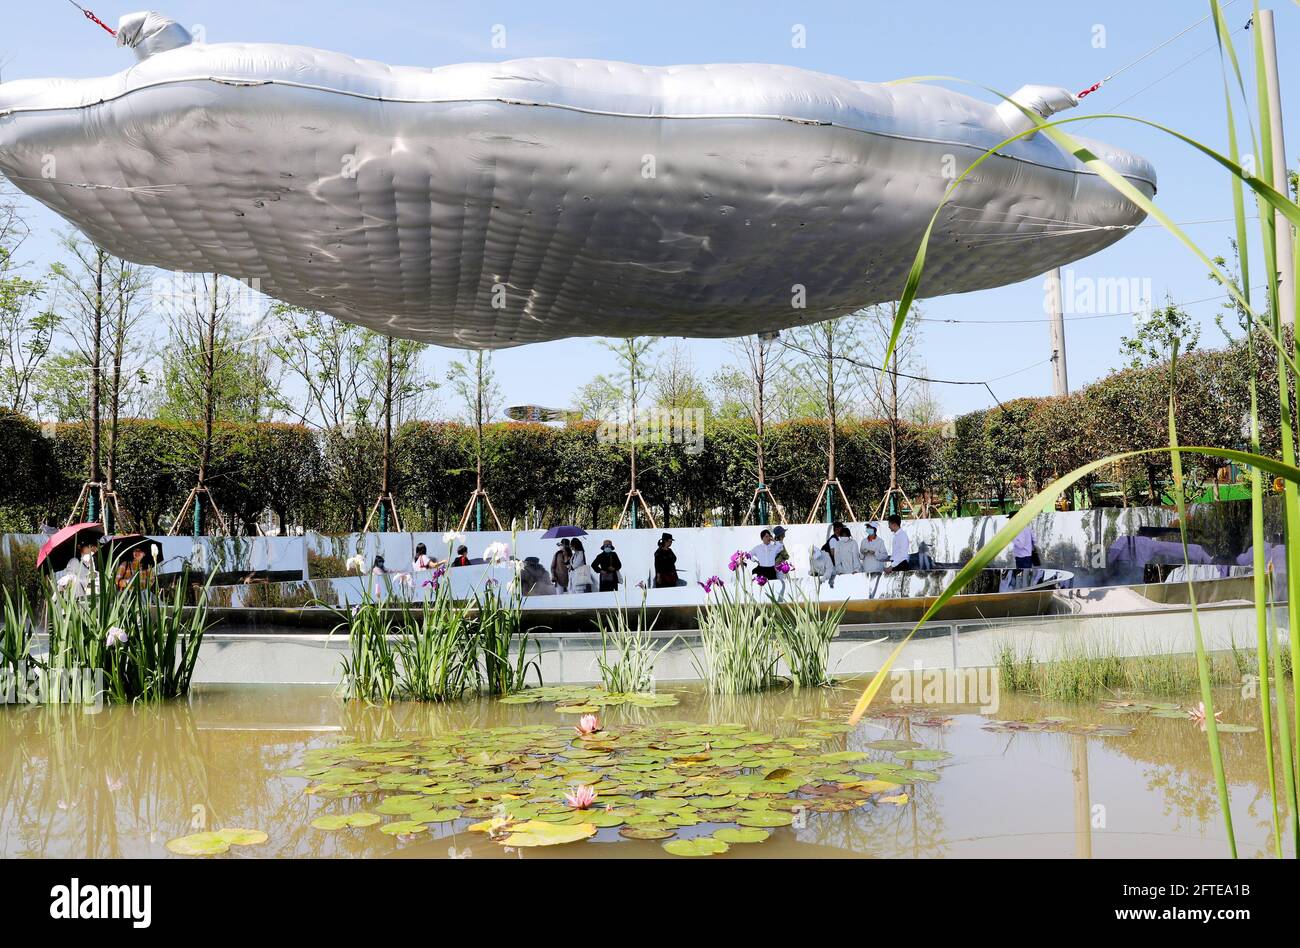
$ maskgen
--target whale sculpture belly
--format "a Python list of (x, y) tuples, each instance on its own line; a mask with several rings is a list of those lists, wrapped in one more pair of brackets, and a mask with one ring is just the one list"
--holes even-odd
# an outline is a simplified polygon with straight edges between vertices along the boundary
[[(396, 335), (452, 346), (495, 348), (579, 335), (724, 337), (791, 327), (898, 297), (925, 227), (955, 174), (1013, 132), (994, 106), (937, 86), (866, 84), (783, 66), (739, 64), (655, 67), (589, 60), (536, 59), (424, 69), (388, 66), (306, 48), (263, 44), (187, 44), (152, 55), (121, 74), (96, 80), (23, 80), (0, 84), (0, 171), (111, 252), (142, 264), (254, 280), (270, 296)], [(1040, 133), (1006, 147), (960, 185), (933, 235), (921, 294), (928, 297), (1011, 284), (1103, 249), (1142, 220), (1142, 212)], [(1144, 160), (1101, 143), (1089, 144), (1149, 195), (1155, 191), (1154, 172)]]

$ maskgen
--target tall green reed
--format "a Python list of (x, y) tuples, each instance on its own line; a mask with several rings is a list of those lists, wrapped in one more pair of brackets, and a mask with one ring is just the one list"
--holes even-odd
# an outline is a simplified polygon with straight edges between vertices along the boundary
[[(644, 594), (634, 626), (629, 619), (629, 612), (625, 607), (611, 614), (599, 614), (596, 621), (601, 633), (601, 655), (596, 660), (605, 689), (614, 693), (644, 692), (653, 689), (655, 666), (660, 656), (678, 639), (675, 635), (656, 647), (654, 633), (659, 617), (649, 620)], [(611, 658), (611, 651), (617, 654), (617, 658)]]
[(824, 609), (816, 596), (808, 596), (795, 584), (795, 591), (790, 599), (775, 607), (775, 632), (781, 658), (785, 660), (791, 683), (795, 688), (828, 686), (833, 683), (829, 667), (830, 644), (838, 631), (847, 603), (834, 608)]
[[(156, 577), (138, 578), (122, 590), (115, 585), (116, 563), (102, 563), (90, 589), (81, 595), (74, 585), (64, 589), (49, 581), (46, 629), (48, 645), (45, 655), (33, 658), (41, 674), (53, 683), (63, 676), (103, 673), (103, 697), (112, 702), (159, 701), (187, 695), (205, 634), (211, 624), (208, 612), (208, 584), (194, 590), (194, 603), (189, 603), (193, 576), (187, 566), (170, 588), (162, 588)], [(50, 700), (57, 700), (56, 689), (46, 691)]]
[(346, 696), (381, 704), (397, 700), (446, 701), (462, 698), (466, 692), (505, 695), (525, 688), (530, 671), (542, 685), (539, 656), (529, 657), (531, 635), (523, 629), (520, 600), (502, 593), (497, 583), (490, 583), (470, 600), (459, 602), (452, 597), (448, 583), (435, 583), (417, 606), (393, 586), (392, 577), (384, 577), (387, 595), (363, 579), (360, 601), (353, 607), (335, 611), (339, 621), (333, 631), (348, 635), (348, 649), (341, 663)]
[[(1065, 474), (1029, 501), (1009, 523), (963, 567), (869, 682), (848, 720), (856, 724), (868, 708), (912, 635), (955, 595), (1039, 513), (1046, 509), (1060, 492), (1086, 476), (1119, 460), (1168, 452), (1181, 489), (1181, 459), (1186, 453), (1235, 461), (1251, 470), (1258, 668), (1264, 681), (1271, 666), (1279, 694), (1277, 705), (1282, 770), (1293, 845), (1300, 851), (1297, 790), (1300, 762), (1300, 689), (1294, 694), (1290, 718), (1298, 724), (1294, 738), (1286, 733), (1290, 723), (1280, 687), (1282, 679), (1275, 634), (1267, 634), (1272, 620), (1267, 594), (1257, 579), (1264, 572), (1262, 514), (1263, 472), (1271, 473), (1284, 481), (1289, 628), (1300, 629), (1300, 471), (1297, 467), (1290, 391), (1298, 373), (1294, 335), (1288, 342), (1282, 330), (1283, 315), (1292, 322), (1298, 314), (1279, 314), (1279, 279), (1300, 280), (1300, 256), (1292, 274), (1277, 273), (1277, 214), (1284, 218), (1282, 226), (1300, 226), (1300, 204), (1273, 187), (1272, 131), (1266, 91), (1261, 31), (1254, 34), (1256, 96), (1260, 133), (1252, 151), (1263, 158), (1259, 177), (1242, 167), (1227, 69), (1230, 63), (1242, 100), (1250, 101), (1219, 0), (1209, 0), (1220, 48), (1228, 116), (1229, 157), (1192, 138), (1156, 122), (1132, 116), (1106, 114), (1045, 120), (1029, 109), (1016, 105), (1030, 121), (1030, 127), (987, 150), (952, 182), (924, 234), (906, 281), (883, 362), (886, 371), (921, 283), (928, 244), (936, 221), (957, 188), (984, 161), (1019, 139), (1043, 133), (1147, 213), (1203, 263), (1247, 317), (1250, 328), (1257, 323), (1267, 329), (1257, 337), (1277, 353), (1281, 461), (1262, 455), (1259, 444), (1258, 401), (1253, 387), (1251, 401), (1251, 452), (1178, 445), (1172, 419), (1169, 447), (1106, 457)], [(1219, 164), (1231, 173), (1235, 222), (1244, 286), (1237, 285), (1217, 262), (1132, 183), (1062, 129), (1070, 123), (1100, 118), (1140, 123), (1174, 137)], [(1249, 266), (1243, 184), (1255, 194), (1267, 280), (1268, 309), (1262, 314), (1247, 294)], [(1217, 730), (1207, 725), (1206, 732), (1223, 817), (1234, 856), (1235, 850)], [(1212, 706), (1203, 641), (1193, 600), (1192, 630), (1200, 680), (1208, 709)], [(1289, 634), (1290, 666), (1300, 665), (1300, 635)], [(1280, 825), (1275, 785), (1270, 786), (1274, 825)], [(1267, 728), (1266, 749), (1274, 770), (1271, 727)], [(1261, 696), (1263, 713), (1271, 699)]]
[(692, 663), (710, 694), (737, 694), (767, 689), (778, 681), (776, 670), (781, 656), (777, 646), (777, 610), (755, 595), (744, 582), (744, 570), (738, 572), (732, 590), (719, 582), (711, 588), (709, 603), (697, 610), (697, 622), (700, 638), (700, 654), (692, 653)]

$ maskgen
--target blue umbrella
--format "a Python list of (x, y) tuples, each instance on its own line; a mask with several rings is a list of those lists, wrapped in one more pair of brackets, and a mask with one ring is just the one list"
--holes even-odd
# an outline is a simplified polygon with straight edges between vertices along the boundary
[(542, 539), (555, 539), (586, 536), (588, 532), (584, 529), (576, 526), (558, 526), (550, 528), (543, 536)]

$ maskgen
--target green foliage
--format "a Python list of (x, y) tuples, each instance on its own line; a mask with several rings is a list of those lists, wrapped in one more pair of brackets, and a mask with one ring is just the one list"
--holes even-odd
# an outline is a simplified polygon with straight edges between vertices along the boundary
[[(1161, 446), (1166, 421), (1169, 370), (1158, 367), (1121, 370), (1068, 397), (1020, 399), (934, 425), (901, 424), (898, 450), (901, 485), (912, 498), (927, 491), (949, 498), (946, 510), (1014, 506), (1058, 475), (1098, 456)], [(359, 531), (378, 493), (382, 464), (382, 431), (367, 423), (349, 423), (319, 431), (295, 424), (216, 425), (208, 482), (227, 517), (245, 531), (270, 513), (281, 528), (297, 523), (327, 532)], [(575, 421), (562, 426), (510, 422), (484, 425), (485, 485), (503, 521), (605, 525), (616, 519), (627, 489), (627, 447), (607, 437), (598, 421)], [(740, 522), (754, 494), (756, 427), (748, 417), (707, 417), (698, 453), (681, 444), (643, 442), (638, 449), (639, 486), (667, 527)], [(46, 517), (64, 517), (85, 478), (88, 438), (85, 424), (59, 424), (49, 440), (28, 418), (0, 409), (0, 447), (14, 474), (0, 482), (0, 526), (19, 532), (32, 530)], [(393, 486), (407, 529), (432, 530), (455, 526), (474, 486), (475, 428), (452, 422), (410, 421), (395, 430), (393, 450)], [(195, 478), (194, 425), (124, 418), (117, 445), (116, 486), (130, 523), (147, 532), (166, 531)], [(1220, 350), (1195, 352), (1180, 359), (1177, 372), (1178, 424), (1188, 443), (1241, 445), (1241, 404), (1248, 404), (1252, 364), (1258, 382), (1277, 372), (1272, 345), (1257, 345), (1254, 359), (1247, 358), (1245, 339)], [(808, 511), (824, 475), (825, 421), (802, 419), (767, 425), (766, 479), (792, 517)], [(869, 511), (888, 488), (889, 429), (885, 421), (843, 420), (837, 428), (837, 474), (855, 508)], [(1167, 454), (1147, 454), (1084, 479), (1085, 491), (1098, 479), (1119, 484), (1131, 503), (1160, 503), (1168, 494), (1171, 471)], [(1280, 449), (1280, 426), (1265, 419), (1277, 416), (1277, 386), (1260, 383), (1261, 449), (1275, 457)], [(1186, 472), (1188, 495), (1199, 494), (1220, 461), (1198, 458)]]
[[(603, 685), (609, 692), (622, 694), (648, 691), (653, 688), (655, 665), (660, 655), (677, 640), (675, 635), (657, 649), (654, 645), (653, 631), (658, 619), (649, 620), (644, 596), (634, 624), (630, 621), (628, 609), (620, 609), (610, 614), (598, 614), (597, 621), (601, 634), (601, 654), (597, 661)], [(611, 658), (611, 649), (617, 654), (617, 658)]]
[[(187, 695), (202, 640), (210, 624), (207, 611), (207, 588), (201, 588), (193, 605), (186, 604), (191, 583), (188, 568), (170, 589), (161, 589), (155, 582), (135, 583), (120, 591), (114, 584), (115, 563), (105, 562), (101, 567), (94, 593), (78, 596), (74, 590), (46, 590), (48, 654), (32, 661), (42, 672), (103, 673), (104, 698), (112, 703), (153, 702)], [(47, 700), (59, 700), (54, 689), (46, 691)]]
[[(412, 604), (393, 585), (378, 591), (366, 583), (362, 590), (362, 600), (354, 609), (338, 611), (340, 621), (333, 631), (348, 634), (348, 653), (342, 661), (345, 692), (349, 698), (385, 704), (397, 700), (446, 701), (460, 698), (467, 692), (505, 696), (524, 689), (531, 670), (542, 685), (539, 659), (528, 657), (530, 637), (522, 628), (522, 612), (517, 601), (512, 602), (491, 584), (471, 602), (453, 601), (446, 584), (436, 586), (420, 603)], [(395, 584), (401, 581), (385, 576), (384, 583)]]

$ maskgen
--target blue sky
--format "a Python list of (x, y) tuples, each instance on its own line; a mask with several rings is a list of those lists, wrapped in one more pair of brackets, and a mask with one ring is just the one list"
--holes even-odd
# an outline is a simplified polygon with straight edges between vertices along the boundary
[[(473, 4), (395, 0), (359, 3), (163, 0), (158, 9), (188, 26), (201, 25), (207, 42), (254, 41), (303, 44), (399, 64), (427, 65), (536, 56), (602, 58), (654, 64), (709, 62), (779, 62), (871, 82), (927, 73), (955, 75), (1009, 92), (1029, 82), (1083, 89), (1207, 15), (1204, 0), (1096, 0), (1083, 4), (1021, 0), (974, 4), (960, 0), (800, 0), (625, 3), (597, 2), (494, 2)], [(938, 378), (990, 380), (999, 398), (1051, 393), (1049, 352), (1041, 279), (994, 290), (934, 299), (923, 305), (926, 316), (969, 323), (926, 322), (922, 352), (929, 374)], [(1212, 26), (1208, 21), (1127, 71), (1086, 101), (1080, 111), (1119, 111), (1159, 121), (1225, 150), (1221, 80)], [(131, 57), (62, 0), (40, 0), (9, 21), (0, 42), (3, 79), (110, 74), (129, 66)], [(1082, 133), (1116, 142), (1153, 160), (1161, 179), (1158, 201), (1175, 221), (1214, 221), (1232, 216), (1227, 176), (1182, 144), (1137, 124), (1102, 121), (1074, 126)], [(1105, 251), (1072, 265), (1072, 280), (1121, 279), (1149, 288), (1157, 302), (1201, 300), (1215, 293), (1198, 262), (1162, 229), (1147, 226)], [(497, 353), (496, 368), (508, 403), (558, 404), (596, 372), (612, 370), (611, 356), (593, 340), (568, 340)], [(1133, 329), (1131, 318), (1118, 316), (1067, 322), (1070, 381), (1077, 388), (1119, 364), (1119, 338)], [(1285, 54), (1300, 45), (1300, 8), (1280, 1), (1276, 5), (1289, 163), (1300, 157), (1300, 63)], [(991, 399), (981, 387), (936, 386), (934, 392), (949, 414), (987, 406)], [(55, 216), (41, 210), (32, 216), (39, 233), (28, 249), (38, 264), (52, 259)], [(1192, 224), (1188, 229), (1211, 253), (1227, 253), (1231, 223)], [(703, 375), (729, 360), (721, 342), (692, 340), (686, 344)], [(1213, 321), (1216, 301), (1186, 307), (1204, 321), (1203, 346), (1222, 341)], [(1249, 0), (1227, 5), (1227, 21), (1238, 31), (1250, 16)], [(88, 3), (108, 24), (137, 7)], [(796, 24), (805, 29), (806, 47), (794, 48), (790, 38)], [(1237, 32), (1238, 52), (1248, 57), (1251, 33)], [(493, 29), (505, 26), (506, 49), (492, 47)], [(440, 350), (430, 360), (436, 373), (453, 355)]]

